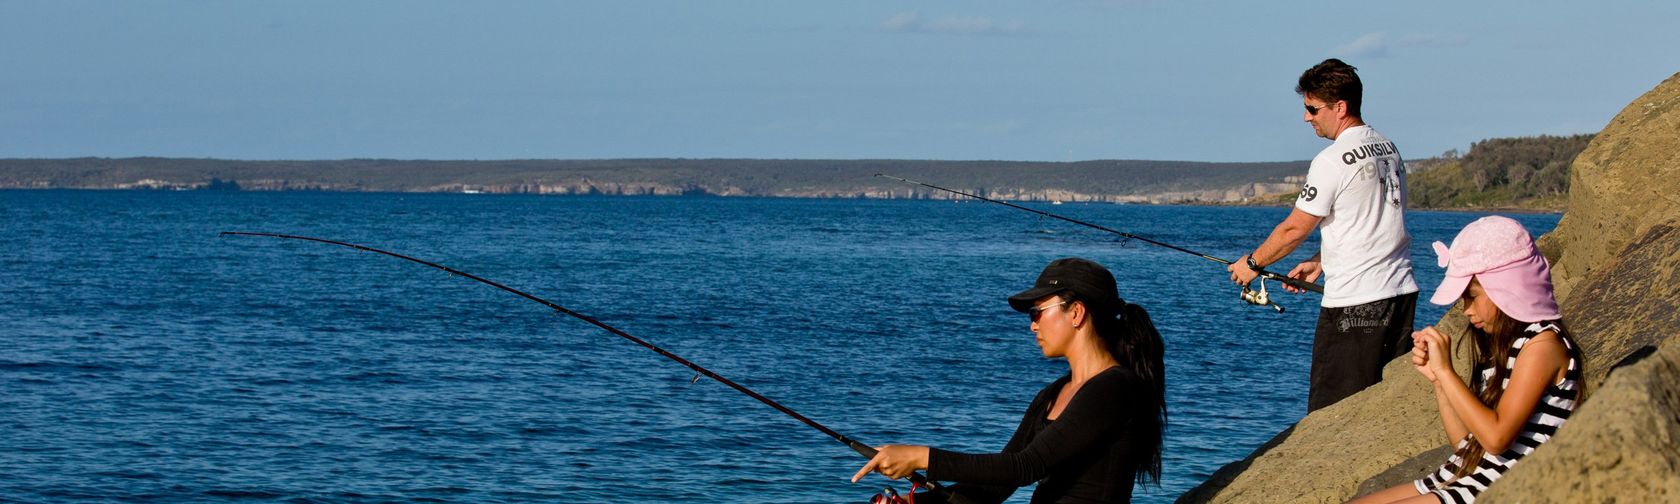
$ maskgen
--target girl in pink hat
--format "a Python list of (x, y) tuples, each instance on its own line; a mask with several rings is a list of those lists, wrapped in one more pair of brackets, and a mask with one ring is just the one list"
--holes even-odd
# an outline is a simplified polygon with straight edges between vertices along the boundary
[(1580, 351), (1563, 326), (1553, 292), (1548, 265), (1521, 224), (1507, 217), (1487, 216), (1468, 225), (1458, 234), (1450, 248), (1437, 241), (1433, 245), (1447, 274), (1430, 301), (1441, 306), (1460, 302), (1470, 324), (1462, 337), (1470, 340), (1474, 382), (1467, 386), (1451, 367), (1450, 337), (1431, 326), (1415, 333), (1412, 360), (1415, 369), (1433, 384), (1441, 420), (1449, 439), (1456, 442), (1456, 451), (1440, 469), (1425, 478), (1364, 496), (1354, 503), (1470, 503), (1509, 468), (1552, 437), (1581, 400), (1583, 362)]

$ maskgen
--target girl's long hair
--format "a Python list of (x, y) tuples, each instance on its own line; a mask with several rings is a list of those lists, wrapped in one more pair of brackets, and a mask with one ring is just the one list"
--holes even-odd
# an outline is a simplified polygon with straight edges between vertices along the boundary
[[(1505, 366), (1511, 356), (1512, 343), (1524, 334), (1524, 324), (1497, 310), (1484, 324), (1488, 330), (1477, 329), (1473, 324), (1466, 324), (1467, 329), (1460, 341), (1471, 340), (1470, 357), (1472, 364), (1472, 390), (1478, 391), (1477, 396), (1481, 403), (1490, 408), (1496, 408), (1504, 392), (1503, 382), (1510, 377), (1511, 370)], [(1460, 466), (1454, 474), (1453, 479), (1463, 478), (1473, 473), (1480, 464), (1486, 450), (1474, 436), (1470, 436), (1466, 445), (1455, 452), (1461, 462)], [(1584, 366), (1584, 360), (1579, 358), (1578, 350), (1570, 343), (1568, 350), (1571, 357), (1577, 362), (1577, 366)], [(1567, 337), (1568, 331), (1561, 321), (1556, 321), (1560, 337)], [(1584, 387), (1578, 386), (1574, 391), (1574, 400), (1578, 401)], [(1493, 369), (1492, 374), (1484, 381), (1482, 369)]]
[(1165, 397), (1164, 352), (1163, 340), (1142, 306), (1121, 301), (1118, 309), (1093, 309), (1092, 303), (1085, 303), (1091, 313), (1095, 331), (1103, 341), (1108, 351), (1119, 363), (1144, 382), (1145, 399), (1143, 407), (1153, 409), (1152, 414), (1140, 415), (1141, 422), (1134, 431), (1146, 458), (1139, 463), (1134, 472), (1138, 484), (1151, 483), (1159, 485), (1161, 472), (1161, 446), (1168, 415)]

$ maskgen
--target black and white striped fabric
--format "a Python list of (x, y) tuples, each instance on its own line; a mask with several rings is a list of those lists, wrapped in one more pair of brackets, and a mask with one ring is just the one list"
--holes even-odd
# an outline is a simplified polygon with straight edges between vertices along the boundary
[[(1565, 378), (1546, 389), (1535, 409), (1518, 434), (1503, 453), (1485, 453), (1474, 472), (1458, 480), (1451, 479), (1464, 462), (1456, 453), (1436, 472), (1413, 483), (1421, 494), (1433, 494), (1443, 503), (1468, 504), (1519, 460), (1550, 439), (1575, 409), (1577, 393), (1582, 381), (1577, 349), (1573, 341), (1554, 323), (1535, 323), (1526, 328), (1527, 335), (1513, 341), (1511, 353), (1505, 365), (1507, 378), (1498, 385), (1503, 389), (1509, 384), (1510, 369), (1515, 365), (1519, 351), (1533, 336), (1547, 330), (1555, 331), (1566, 347), (1570, 357)], [(1489, 386), (1494, 372), (1492, 368), (1480, 369), (1482, 388)], [(1456, 446), (1455, 451), (1467, 446), (1470, 434)]]

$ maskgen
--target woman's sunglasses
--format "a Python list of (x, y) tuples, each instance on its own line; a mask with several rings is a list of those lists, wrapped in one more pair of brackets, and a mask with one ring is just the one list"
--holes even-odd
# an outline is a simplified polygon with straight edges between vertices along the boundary
[(1037, 322), (1043, 312), (1051, 308), (1068, 304), (1072, 301), (1062, 301), (1062, 302), (1039, 306), (1031, 307), (1027, 312), (1032, 322)]

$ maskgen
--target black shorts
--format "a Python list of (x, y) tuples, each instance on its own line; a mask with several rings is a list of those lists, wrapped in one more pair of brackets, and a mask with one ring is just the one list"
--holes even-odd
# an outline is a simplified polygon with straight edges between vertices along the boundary
[(1339, 308), (1322, 308), (1316, 326), (1309, 387), (1308, 412), (1328, 406), (1381, 381), (1382, 368), (1393, 358), (1411, 352), (1414, 312), (1419, 293), (1411, 293), (1369, 303)]

